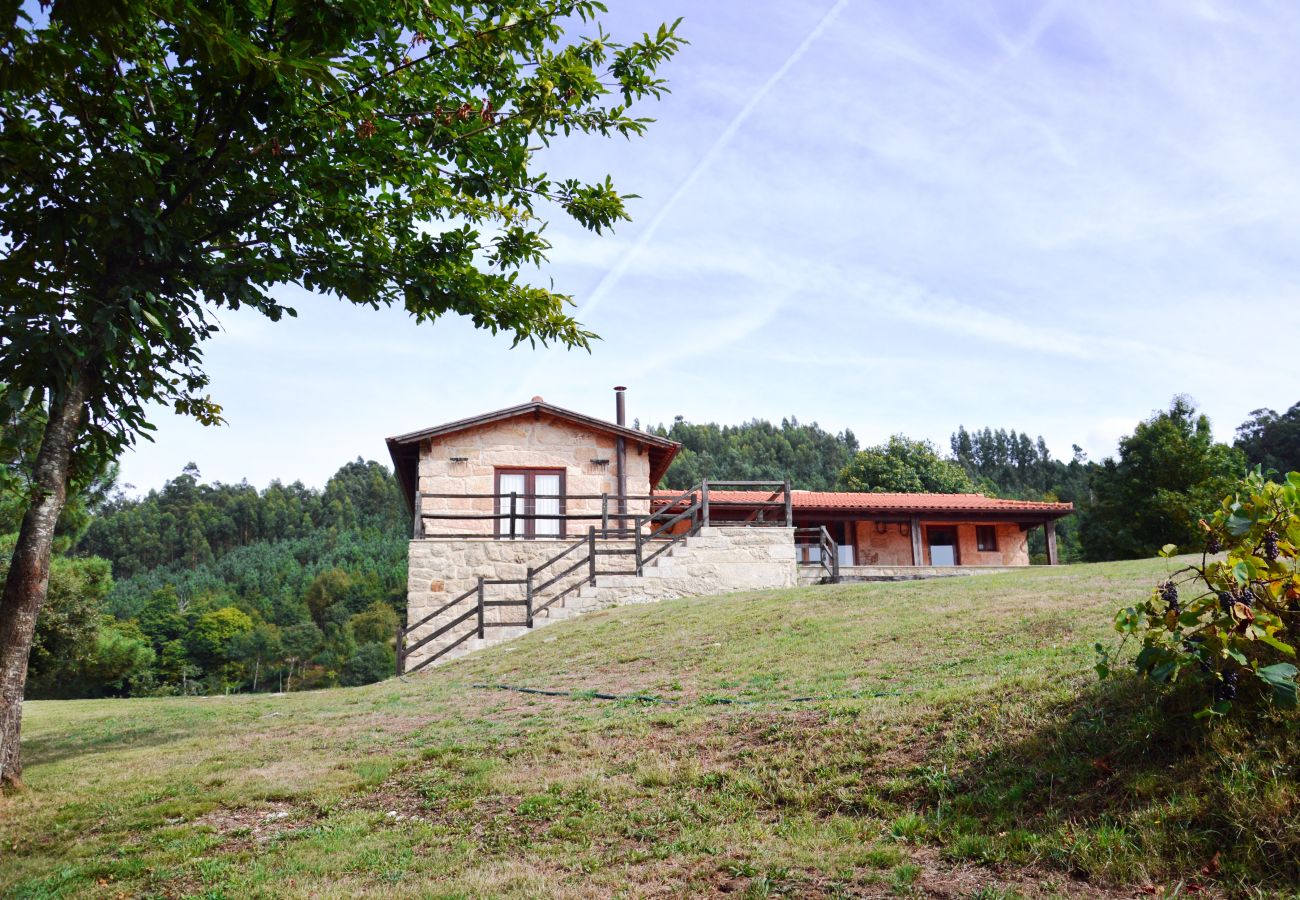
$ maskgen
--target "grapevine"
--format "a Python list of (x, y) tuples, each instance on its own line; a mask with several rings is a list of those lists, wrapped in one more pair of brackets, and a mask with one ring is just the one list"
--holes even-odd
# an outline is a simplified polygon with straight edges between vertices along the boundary
[[(1300, 473), (1291, 473), (1282, 484), (1265, 480), (1258, 470), (1247, 476), (1209, 519), (1200, 521), (1206, 537), (1198, 560), (1175, 571), (1155, 586), (1148, 600), (1118, 613), (1115, 626), (1125, 640), (1138, 637), (1142, 645), (1133, 663), (1140, 674), (1157, 683), (1193, 682), (1206, 698), (1201, 716), (1221, 716), (1251, 696), (1268, 696), (1279, 706), (1297, 706), (1296, 642), (1300, 634)], [(1106, 678), (1119, 651), (1098, 645), (1098, 673)], [(1178, 548), (1168, 544), (1161, 555), (1172, 559)]]

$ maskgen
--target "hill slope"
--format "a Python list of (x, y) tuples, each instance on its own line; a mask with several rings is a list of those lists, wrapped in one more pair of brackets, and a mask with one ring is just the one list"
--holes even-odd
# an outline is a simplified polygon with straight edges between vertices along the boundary
[[(461, 660), (427, 675), (354, 689), (288, 695), (28, 703), (26, 795), (0, 799), (0, 893), (31, 897), (60, 895), (573, 896), (696, 894), (710, 891), (817, 896), (901, 894), (1131, 896), (1135, 887), (1205, 880), (1215, 892), (1263, 882), (1278, 890), (1299, 886), (1296, 720), (1275, 718), (1259, 742), (1246, 742), (1229, 726), (1209, 734), (1150, 721), (1127, 681), (1101, 687), (1091, 672), (1093, 641), (1107, 638), (1114, 609), (1143, 595), (1171, 563), (1145, 560), (906, 584), (839, 586), (677, 601), (596, 613)], [(658, 699), (598, 699), (591, 692)], [(561, 696), (490, 687), (556, 690)]]

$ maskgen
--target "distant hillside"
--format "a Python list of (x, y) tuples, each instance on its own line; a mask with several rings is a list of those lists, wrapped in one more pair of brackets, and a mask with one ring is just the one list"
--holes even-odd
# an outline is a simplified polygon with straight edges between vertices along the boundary
[(394, 478), (385, 466), (359, 459), (342, 467), (321, 490), (275, 482), (261, 492), (247, 484), (205, 483), (192, 464), (162, 488), (137, 498), (118, 496), (99, 507), (76, 551), (109, 560), (115, 580), (104, 604), (121, 639), (136, 646), (138, 664), (97, 684), (63, 680), (59, 689), (79, 694), (205, 692), (276, 689), (288, 679), (296, 686), (366, 683), (393, 672), (392, 634), (405, 609), (407, 517)]

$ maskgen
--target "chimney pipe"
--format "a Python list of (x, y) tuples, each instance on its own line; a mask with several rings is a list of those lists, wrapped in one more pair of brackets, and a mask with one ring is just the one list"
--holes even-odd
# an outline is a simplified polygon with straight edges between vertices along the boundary
[[(616, 439), (617, 489), (618, 493), (617, 502), (620, 529), (626, 529), (627, 497), (626, 456), (626, 439), (620, 434)], [(616, 386), (614, 389), (616, 397), (616, 424), (626, 427), (625, 386)]]

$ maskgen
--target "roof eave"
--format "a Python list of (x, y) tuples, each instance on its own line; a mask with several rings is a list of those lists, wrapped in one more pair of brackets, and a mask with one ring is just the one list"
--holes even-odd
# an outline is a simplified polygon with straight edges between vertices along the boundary
[(514, 418), (532, 413), (543, 413), (637, 441), (644, 444), (673, 450), (674, 456), (680, 444), (672, 440), (542, 402), (535, 401), (424, 429), (388, 438), (388, 444), (408, 444)]

